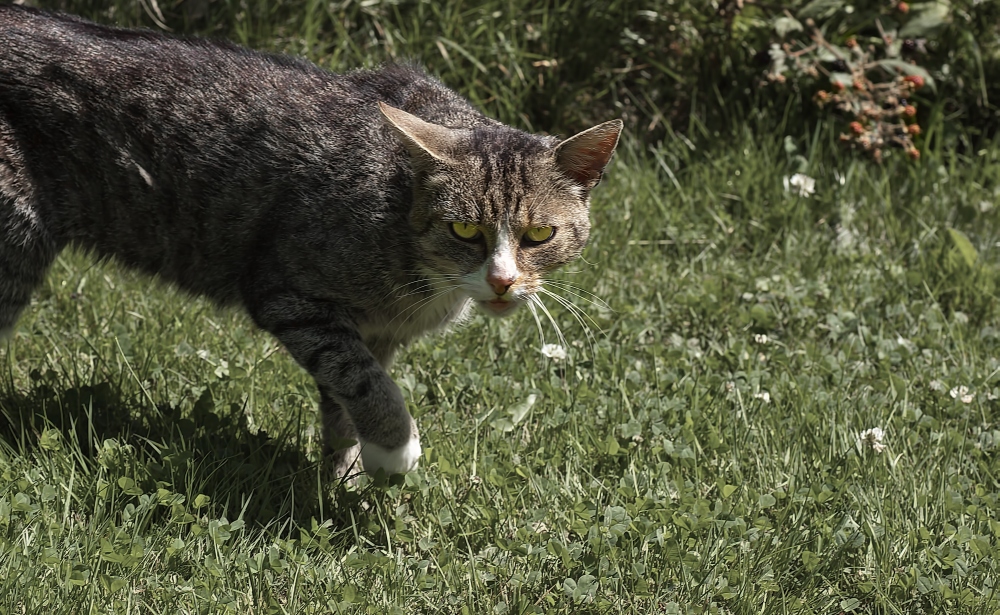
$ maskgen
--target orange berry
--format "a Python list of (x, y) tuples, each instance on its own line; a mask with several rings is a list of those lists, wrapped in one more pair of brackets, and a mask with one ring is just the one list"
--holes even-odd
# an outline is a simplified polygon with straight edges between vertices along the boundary
[(921, 134), (921, 127), (917, 124), (912, 124), (906, 127), (910, 135), (916, 136)]
[(914, 147), (907, 150), (907, 154), (910, 159), (915, 160), (919, 160), (921, 154), (919, 150)]
[(843, 83), (839, 81), (833, 81), (832, 84), (833, 89), (839, 92), (844, 91), (845, 87)]
[(864, 132), (864, 128), (862, 124), (858, 121), (850, 122), (850, 127), (853, 132), (860, 135)]
[(903, 110), (902, 114), (906, 117), (913, 118), (916, 114), (916, 108), (912, 105), (906, 105)]
[(906, 14), (909, 12), (910, 8), (909, 4), (906, 2), (902, 2), (901, 0), (897, 6), (897, 10), (902, 13)]
[(865, 89), (865, 85), (863, 81), (859, 79), (857, 79), (853, 81), (852, 86), (856, 91), (862, 91)]
[(908, 75), (903, 78), (903, 82), (908, 82), (912, 84), (917, 90), (924, 86), (924, 77), (917, 75)]

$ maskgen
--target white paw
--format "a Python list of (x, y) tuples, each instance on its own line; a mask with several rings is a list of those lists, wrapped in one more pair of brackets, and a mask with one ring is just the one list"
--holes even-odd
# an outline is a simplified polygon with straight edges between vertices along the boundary
[(416, 468), (421, 454), (421, 449), (419, 438), (413, 437), (404, 445), (395, 449), (387, 449), (370, 442), (362, 442), (361, 455), (364, 470), (369, 474), (373, 474), (381, 467), (387, 474), (404, 473)]

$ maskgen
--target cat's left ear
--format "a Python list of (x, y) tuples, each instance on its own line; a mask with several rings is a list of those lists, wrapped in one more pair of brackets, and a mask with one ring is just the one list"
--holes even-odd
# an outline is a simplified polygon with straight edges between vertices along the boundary
[(455, 150), (458, 143), (459, 136), (455, 130), (427, 122), (411, 114), (386, 104), (380, 101), (377, 105), (390, 126), (406, 147), (414, 161), (421, 165), (433, 164), (434, 161), (448, 163), (452, 161), (449, 154)]
[(618, 143), (623, 124), (621, 120), (611, 120), (579, 133), (560, 143), (555, 150), (557, 165), (566, 175), (588, 190), (597, 186), (601, 179), (604, 170), (611, 158)]

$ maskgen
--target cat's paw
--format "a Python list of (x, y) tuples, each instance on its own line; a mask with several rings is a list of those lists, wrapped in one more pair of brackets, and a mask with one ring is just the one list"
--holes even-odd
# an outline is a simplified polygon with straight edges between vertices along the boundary
[(373, 474), (381, 467), (387, 474), (404, 473), (414, 469), (418, 466), (418, 461), (421, 454), (421, 449), (419, 438), (414, 436), (406, 444), (395, 449), (387, 449), (371, 442), (362, 443), (361, 454), (363, 469), (369, 474)]

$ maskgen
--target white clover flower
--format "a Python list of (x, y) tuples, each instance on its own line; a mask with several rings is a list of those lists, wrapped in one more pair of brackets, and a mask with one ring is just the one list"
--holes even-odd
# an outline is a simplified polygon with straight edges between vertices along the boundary
[(764, 404), (769, 404), (771, 400), (769, 392), (765, 391), (753, 394), (753, 398), (761, 400)]
[(765, 334), (755, 334), (753, 339), (756, 343), (764, 345), (768, 343), (770, 338)]
[(868, 446), (876, 453), (881, 453), (887, 447), (883, 442), (885, 434), (883, 430), (879, 427), (875, 427), (864, 430), (860, 433), (858, 437), (859, 446)]
[(939, 391), (944, 391), (945, 387), (944, 383), (939, 380), (934, 380), (930, 381), (929, 386), (932, 390)]
[(558, 361), (565, 360), (567, 357), (567, 351), (563, 346), (556, 344), (544, 344), (541, 349), (541, 353), (548, 358)]
[(784, 188), (786, 192), (792, 192), (801, 197), (808, 197), (815, 193), (815, 179), (801, 173), (797, 173), (789, 177), (783, 178)]
[(975, 393), (970, 391), (967, 386), (963, 385), (962, 386), (954, 387), (949, 391), (949, 395), (954, 399), (959, 399), (962, 403), (967, 404), (971, 403), (975, 397)]

